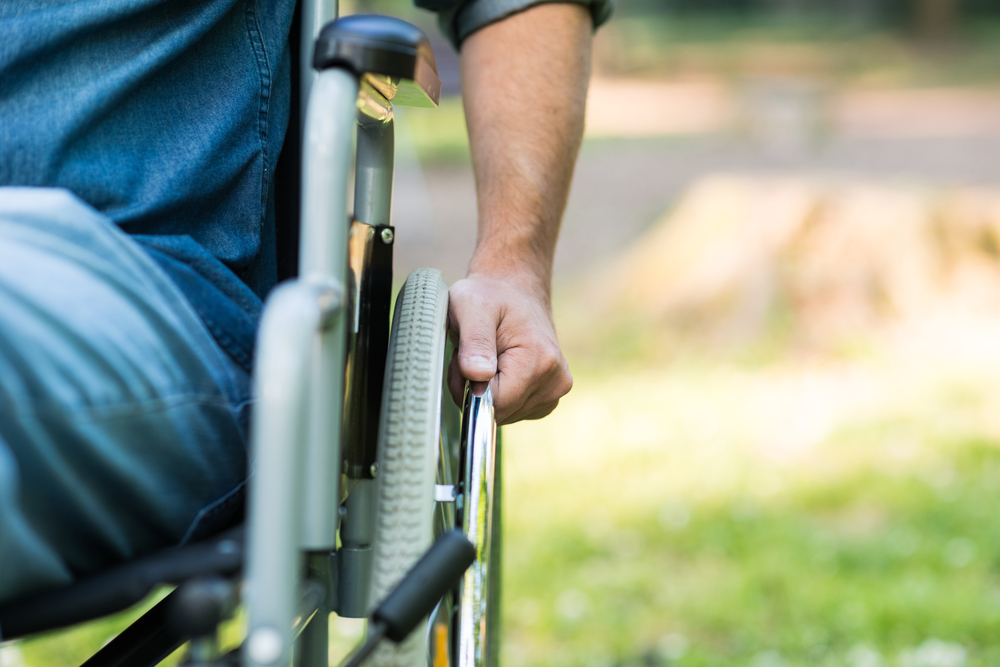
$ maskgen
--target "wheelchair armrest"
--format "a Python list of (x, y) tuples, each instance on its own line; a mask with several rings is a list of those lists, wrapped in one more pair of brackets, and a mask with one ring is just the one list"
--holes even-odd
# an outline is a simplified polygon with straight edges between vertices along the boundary
[(80, 623), (123, 610), (139, 602), (158, 585), (178, 583), (193, 577), (212, 574), (229, 575), (240, 571), (243, 560), (243, 527), (239, 526), (202, 542), (165, 550), (121, 565), (63, 588), (57, 589), (4, 605), (0, 612), (0, 626), (5, 640)]
[(351, 15), (332, 21), (323, 27), (315, 44), (313, 66), (318, 70), (334, 67), (345, 67), (366, 80), (391, 102), (397, 106), (436, 107), (440, 98), (441, 84), (430, 42), (421, 30), (406, 22), (392, 17), (377, 15)]

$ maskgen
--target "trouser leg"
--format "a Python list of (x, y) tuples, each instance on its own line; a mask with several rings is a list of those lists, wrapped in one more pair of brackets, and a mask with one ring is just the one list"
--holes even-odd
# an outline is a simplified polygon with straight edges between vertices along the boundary
[(143, 250), (105, 218), (63, 190), (0, 188), (0, 602), (70, 582), (73, 578), (163, 546), (183, 541), (230, 506), (245, 478), (246, 413), (249, 393), (249, 377), (220, 350), (182, 295)]

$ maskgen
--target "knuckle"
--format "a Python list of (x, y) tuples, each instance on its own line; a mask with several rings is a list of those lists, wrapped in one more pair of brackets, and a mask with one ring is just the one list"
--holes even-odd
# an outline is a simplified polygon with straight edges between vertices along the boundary
[(467, 294), (471, 287), (469, 279), (462, 279), (455, 282), (449, 289), (449, 295), (451, 299), (461, 299)]
[(545, 373), (550, 376), (557, 377), (561, 375), (563, 370), (563, 365), (561, 356), (550, 354), (545, 358), (544, 365)]
[(559, 386), (559, 396), (564, 396), (570, 392), (574, 385), (574, 378), (567, 370), (561, 379)]
[(480, 347), (494, 345), (496, 337), (494, 331), (487, 329), (478, 329), (477, 331), (471, 332), (466, 336), (465, 341), (466, 343)]
[(544, 351), (541, 361), (541, 369), (544, 374), (557, 382), (561, 382), (564, 377), (569, 375), (567, 363), (558, 347), (553, 347)]

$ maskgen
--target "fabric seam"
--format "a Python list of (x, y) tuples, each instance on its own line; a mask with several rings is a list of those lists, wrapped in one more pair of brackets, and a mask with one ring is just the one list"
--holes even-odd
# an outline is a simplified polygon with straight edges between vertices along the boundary
[(271, 73), (256, 10), (256, 0), (247, 0), (247, 11), (246, 15), (248, 35), (253, 47), (261, 83), (260, 90), (260, 103), (258, 115), (258, 137), (260, 141), (262, 157), (261, 194), (261, 205), (258, 223), (258, 234), (262, 233), (267, 209), (269, 171), (269, 161), (267, 135), (267, 122), (269, 111), (269, 101), (271, 89)]
[(247, 485), (248, 477), (243, 480), (235, 487), (221, 497), (201, 508), (193, 519), (178, 545), (182, 546), (187, 544), (203, 519), (207, 517), (213, 510), (221, 506), (231, 499), (243, 489)]

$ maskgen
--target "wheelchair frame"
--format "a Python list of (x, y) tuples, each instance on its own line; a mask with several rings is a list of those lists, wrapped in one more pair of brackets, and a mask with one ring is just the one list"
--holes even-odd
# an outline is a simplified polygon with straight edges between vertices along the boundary
[[(193, 636), (191, 658), (198, 664), (291, 665), (293, 653), (297, 667), (328, 665), (328, 622), (331, 611), (345, 617), (367, 617), (376, 600), (368, 600), (377, 494), (377, 436), (386, 362), (394, 229), (390, 225), (393, 146), (392, 100), (411, 106), (435, 106), (441, 88), (425, 36), (397, 19), (358, 17), (351, 25), (384, 27), (390, 24), (387, 50), (417, 48), (403, 68), (385, 64), (385, 53), (365, 56), (372, 34), (352, 45), (350, 26), (337, 37), (336, 0), (302, 0), (299, 85), (305, 113), (294, 119), (286, 141), (294, 141), (295, 119), (302, 122), (302, 168), (298, 277), (280, 284), (268, 298), (261, 318), (254, 371), (256, 405), (251, 426), (252, 467), (245, 546), (237, 532), (124, 566), (133, 568), (127, 592), (98, 604), (96, 616), (123, 608), (121, 601), (141, 595), (156, 583), (183, 582), (193, 575), (233, 575), (244, 554), (242, 596), (247, 613), (247, 634), (240, 655), (215, 656), (214, 637), (197, 629), (186, 633), (171, 625), (171, 609), (184, 597), (185, 583), (92, 657), (85, 665), (154, 665)], [(459, 587), (432, 614), (432, 632), (444, 627), (450, 637), (429, 656), (429, 664), (468, 667), (498, 664), (499, 453), (490, 391), (477, 397), (467, 388), (460, 437), (454, 444), (440, 440), (437, 530), (459, 526), (477, 549), (475, 562)], [(102, 574), (67, 591), (55, 591), (8, 612), (35, 614), (24, 624), (31, 632), (83, 621), (79, 609), (116, 574)], [(354, 155), (354, 220), (348, 220), (347, 189)], [(219, 588), (216, 605), (222, 613), (235, 593), (232, 586)], [(83, 602), (52, 614), (75, 594)], [(311, 66), (326, 47), (324, 65), (317, 73)]]
[[(316, 34), (331, 5), (312, 0), (304, 3), (301, 62), (325, 59), (330, 66), (315, 73), (303, 66), (301, 84), (305, 103), (300, 260), (299, 278), (274, 290), (265, 308), (259, 333), (255, 382), (257, 397), (252, 447), (255, 454), (255, 479), (250, 495), (246, 571), (248, 626), (243, 665), (257, 667), (289, 663), (297, 620), (315, 614), (324, 620), (332, 610), (344, 616), (363, 617), (373, 605), (367, 598), (374, 534), (376, 455), (373, 424), (377, 423), (386, 338), (376, 315), (366, 324), (365, 307), (388, 309), (390, 280), (378, 280), (385, 264), (372, 259), (395, 240), (390, 218), (393, 159), (393, 102), (411, 106), (436, 106), (441, 87), (427, 39), (420, 34), (413, 62), (401, 76), (382, 54), (362, 55), (365, 48), (350, 41), (337, 43), (335, 22)], [(490, 541), (495, 498), (496, 434), (490, 393), (475, 397), (467, 390), (460, 481), (451, 491), (441, 487), (438, 500), (455, 502), (458, 516), (442, 523), (458, 523), (477, 548), (477, 563), (466, 573), (461, 593), (455, 597), (449, 651), (432, 662), (470, 667), (496, 662), (495, 646), (487, 646), (486, 628), (495, 626), (498, 575), (490, 587), (489, 564), (500, 541)], [(313, 623), (299, 637), (296, 653), (302, 666), (327, 664), (327, 623)], [(310, 585), (323, 587), (323, 601), (300, 610), (299, 557), (306, 553)], [(344, 232), (352, 137), (356, 128), (354, 216), (349, 235)], [(342, 471), (351, 487), (341, 510), (339, 480)], [(350, 338), (345, 393), (343, 354)], [(340, 433), (352, 433), (353, 442), (341, 448)], [(332, 405), (345, 405), (346, 425)], [(341, 512), (344, 520), (337, 547), (337, 527)]]

